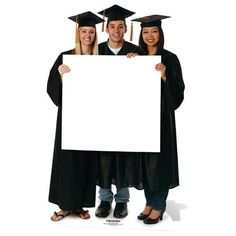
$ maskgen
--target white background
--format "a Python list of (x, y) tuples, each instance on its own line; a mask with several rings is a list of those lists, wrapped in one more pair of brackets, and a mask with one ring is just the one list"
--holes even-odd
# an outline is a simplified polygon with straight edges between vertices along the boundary
[[(235, 27), (235, 14), (234, 1), (200, 0), (190, 1), (186, 0), (106, 1), (91, 1), (65, 0), (49, 1), (9, 0), (1, 3), (0, 12), (1, 39), (0, 50), (1, 79), (0, 92), (0, 144), (0, 184), (1, 188), (0, 199), (1, 206), (0, 211), (1, 235), (15, 235), (19, 233), (23, 235), (74, 235), (90, 234), (116, 235), (126, 233), (149, 235), (155, 231), (159, 235), (185, 235), (214, 234), (235, 235), (235, 178), (236, 155), (235, 148), (235, 100), (235, 44), (236, 40)], [(96, 12), (116, 3), (137, 12), (136, 17), (152, 14), (164, 14), (173, 17), (162, 22), (165, 35), (165, 47), (177, 54), (181, 62), (186, 87), (185, 100), (176, 115), (179, 157), (180, 187), (170, 191), (168, 213), (174, 221), (169, 224), (171, 230), (161, 230), (165, 222), (150, 228), (143, 226), (141, 231), (137, 231), (136, 227), (103, 227), (103, 222), (99, 221), (92, 215), (91, 222), (98, 222), (99, 226), (86, 222), (66, 220), (59, 223), (50, 222), (49, 217), (57, 207), (47, 202), (54, 140), (57, 108), (53, 105), (46, 93), (46, 86), (49, 70), (60, 52), (73, 48), (74, 38), (74, 25), (66, 17), (88, 10)], [(142, 191), (132, 190), (129, 217), (137, 215), (144, 207)], [(135, 23), (136, 42), (140, 26)], [(105, 33), (100, 37), (101, 41), (108, 37)], [(138, 229), (141, 223), (135, 221)]]

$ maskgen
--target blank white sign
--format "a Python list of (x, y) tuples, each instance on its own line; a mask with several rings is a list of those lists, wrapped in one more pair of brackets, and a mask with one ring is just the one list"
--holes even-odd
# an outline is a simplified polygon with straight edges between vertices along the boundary
[(139, 152), (160, 152), (160, 72), (155, 70), (155, 65), (161, 61), (160, 56), (137, 56), (133, 58), (128, 58), (125, 56), (93, 56), (63, 55), (63, 63), (69, 66), (71, 71), (63, 75), (63, 96), (62, 119), (62, 149), (77, 150), (108, 151)]

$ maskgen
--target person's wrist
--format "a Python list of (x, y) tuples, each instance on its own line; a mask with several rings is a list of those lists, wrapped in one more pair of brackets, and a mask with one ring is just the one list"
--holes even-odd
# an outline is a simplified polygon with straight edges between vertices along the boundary
[(165, 76), (160, 78), (165, 82), (166, 82), (167, 77)]

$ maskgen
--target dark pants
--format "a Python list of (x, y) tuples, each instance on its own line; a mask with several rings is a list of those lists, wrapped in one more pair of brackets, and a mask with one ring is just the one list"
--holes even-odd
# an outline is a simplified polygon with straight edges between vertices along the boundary
[(149, 190), (145, 188), (144, 190), (146, 201), (146, 205), (151, 207), (156, 210), (161, 211), (165, 210), (166, 206), (166, 201), (168, 194), (169, 190), (159, 191), (161, 192), (155, 192), (149, 191)]

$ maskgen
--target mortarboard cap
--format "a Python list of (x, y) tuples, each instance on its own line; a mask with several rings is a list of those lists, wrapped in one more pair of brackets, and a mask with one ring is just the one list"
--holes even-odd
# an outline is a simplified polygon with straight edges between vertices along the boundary
[(97, 13), (100, 14), (108, 18), (108, 22), (113, 21), (119, 20), (123, 20), (124, 22), (125, 18), (126, 18), (136, 13), (132, 11), (130, 11), (117, 5), (113, 5), (113, 6), (103, 10)]
[(93, 13), (89, 11), (73, 16), (69, 17), (67, 17), (71, 20), (79, 24), (79, 27), (86, 26), (90, 26), (95, 27), (95, 25), (104, 21), (104, 20)]
[(142, 18), (138, 18), (131, 20), (134, 21), (141, 22), (141, 26), (142, 28), (144, 27), (161, 26), (161, 20), (163, 19), (170, 18), (170, 16), (158, 15), (149, 15), (151, 16), (140, 17)]

